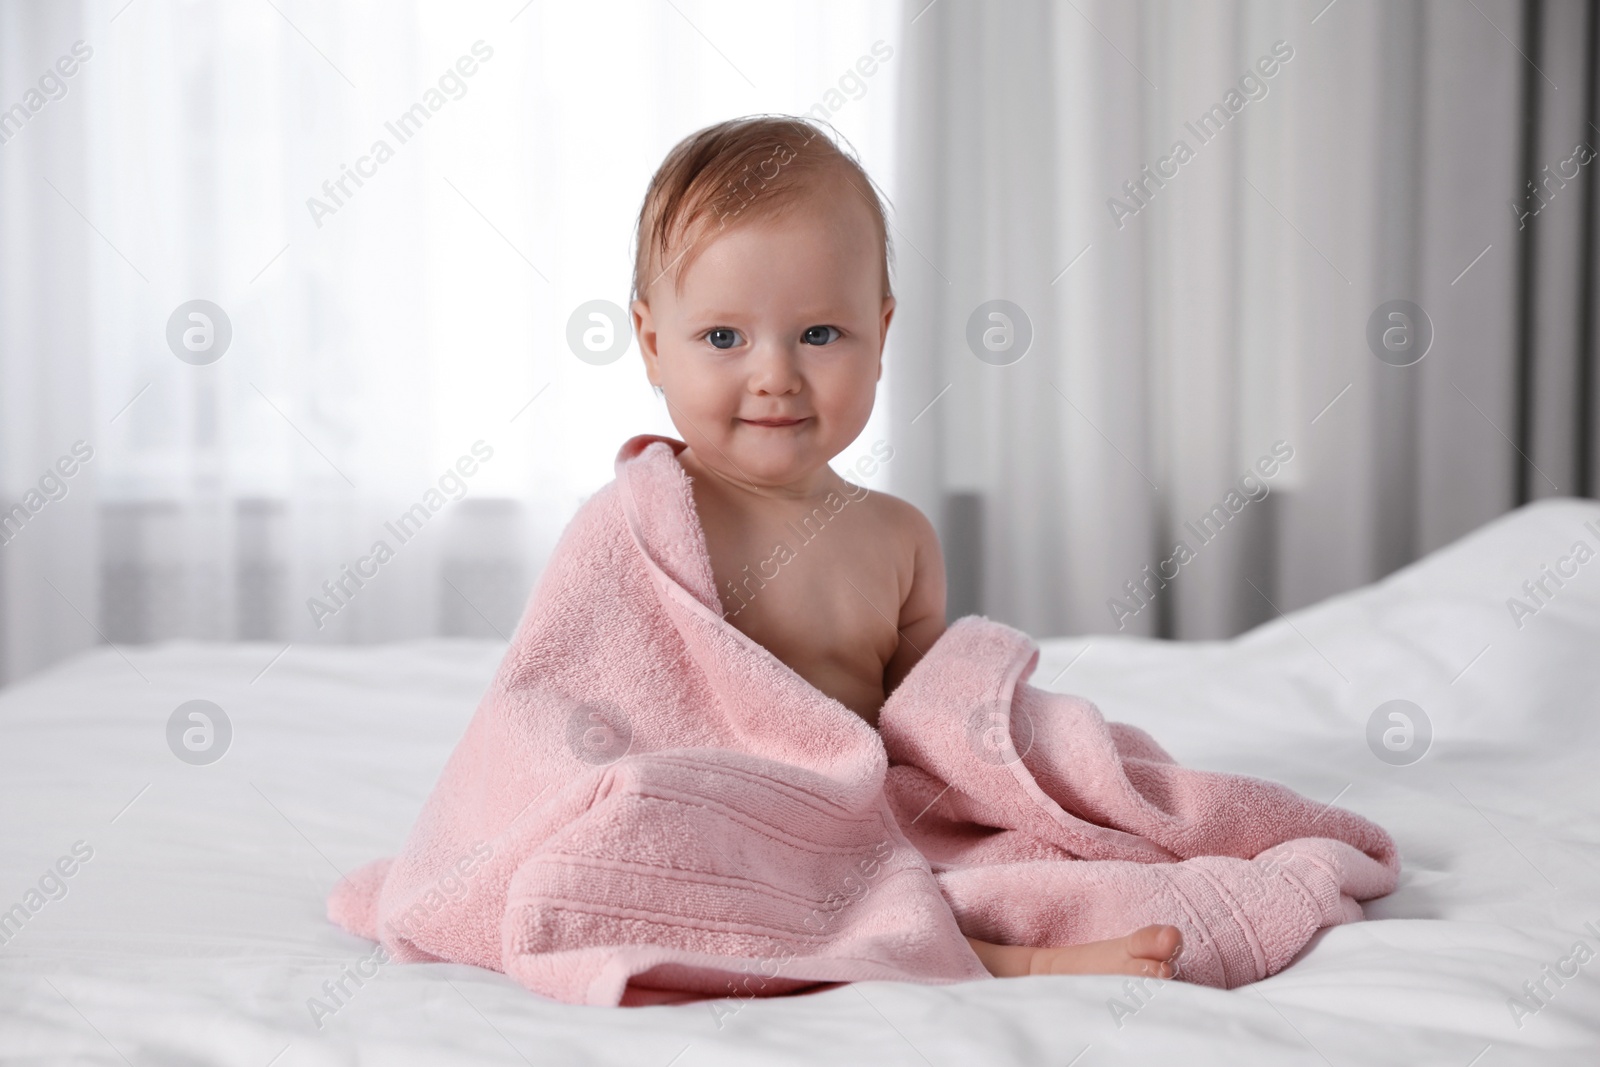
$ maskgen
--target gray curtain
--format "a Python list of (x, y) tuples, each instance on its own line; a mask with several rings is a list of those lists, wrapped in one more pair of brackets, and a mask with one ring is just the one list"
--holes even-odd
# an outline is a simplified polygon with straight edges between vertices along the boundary
[[(1596, 26), (1593, 7), (1578, 0), (1289, 3), (911, 2), (906, 17), (895, 229), (901, 306), (890, 351), (899, 491), (942, 522), (954, 616), (977, 610), (1040, 635), (1094, 631), (1216, 639), (1380, 577), (1519, 505), (1545, 497), (1596, 494), (1595, 262)], [(983, 357), (967, 335), (993, 299), (1016, 305), (1032, 331), (1031, 347)]]

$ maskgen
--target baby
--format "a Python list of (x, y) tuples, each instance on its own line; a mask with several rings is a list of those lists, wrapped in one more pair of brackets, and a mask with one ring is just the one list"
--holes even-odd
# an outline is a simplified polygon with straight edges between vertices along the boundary
[[(631, 315), (648, 374), (687, 448), (678, 457), (689, 478), (726, 621), (874, 727), (886, 698), (946, 629), (946, 579), (934, 526), (917, 508), (897, 498), (849, 484), (828, 466), (866, 427), (882, 372), (882, 349), (896, 306), (890, 287), (886, 218), (866, 173), (816, 126), (795, 118), (759, 117), (720, 123), (690, 136), (671, 151), (651, 182), (639, 217)], [(1062, 947), (1007, 946), (967, 939), (987, 969), (1000, 977), (1055, 973), (1121, 973), (1169, 978), (1182, 943), (1175, 926), (1147, 926), (1119, 939)], [(778, 576), (751, 586), (746, 567), (776, 555), (784, 562)], [(797, 531), (819, 510), (829, 519), (811, 541), (796, 544)]]

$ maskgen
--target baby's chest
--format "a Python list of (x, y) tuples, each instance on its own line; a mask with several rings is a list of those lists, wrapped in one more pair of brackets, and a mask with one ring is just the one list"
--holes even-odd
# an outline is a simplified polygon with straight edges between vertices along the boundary
[(841, 516), (826, 525), (787, 523), (738, 536), (707, 539), (722, 608), (728, 621), (805, 676), (807, 667), (856, 673), (881, 682), (883, 668), (897, 648), (901, 571), (891, 540), (875, 532), (867, 517), (848, 525)]

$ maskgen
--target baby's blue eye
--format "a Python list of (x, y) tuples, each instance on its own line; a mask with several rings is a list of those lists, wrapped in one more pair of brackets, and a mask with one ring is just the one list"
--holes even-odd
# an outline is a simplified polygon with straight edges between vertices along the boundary
[(714, 328), (706, 333), (706, 338), (714, 347), (725, 350), (732, 347), (737, 343), (738, 335), (736, 331), (728, 328)]
[[(826, 345), (836, 338), (839, 333), (836, 327), (821, 325), (808, 328), (803, 335), (803, 343), (813, 345)], [(835, 336), (830, 337), (830, 332)]]

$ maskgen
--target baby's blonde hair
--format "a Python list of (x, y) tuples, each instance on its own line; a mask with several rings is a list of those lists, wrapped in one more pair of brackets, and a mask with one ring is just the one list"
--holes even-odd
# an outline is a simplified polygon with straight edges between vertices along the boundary
[(697, 131), (679, 142), (668, 154), (650, 182), (637, 221), (631, 300), (643, 297), (657, 278), (672, 271), (675, 289), (707, 238), (733, 224), (772, 217), (812, 194), (828, 179), (841, 179), (868, 204), (882, 249), (882, 281), (884, 296), (892, 295), (886, 216), (875, 186), (852, 154), (846, 152), (815, 120), (783, 115), (759, 115), (725, 121)]

